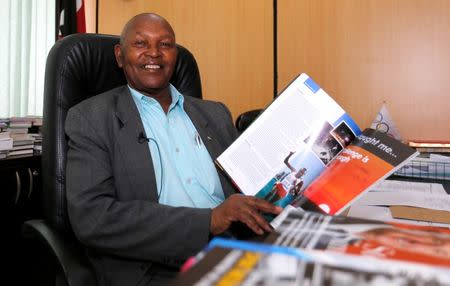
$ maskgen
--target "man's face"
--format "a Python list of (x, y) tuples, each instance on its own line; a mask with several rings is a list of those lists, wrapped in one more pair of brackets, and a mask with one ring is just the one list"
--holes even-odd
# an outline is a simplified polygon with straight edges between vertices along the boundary
[(129, 27), (126, 32), (122, 45), (116, 45), (115, 50), (116, 58), (119, 66), (123, 68), (125, 74), (128, 82), (131, 87), (147, 95), (152, 95), (168, 87), (169, 81), (173, 73), (177, 57), (177, 50), (175, 42), (175, 37), (173, 32), (166, 22), (160, 20), (147, 17), (142, 17), (135, 20)]

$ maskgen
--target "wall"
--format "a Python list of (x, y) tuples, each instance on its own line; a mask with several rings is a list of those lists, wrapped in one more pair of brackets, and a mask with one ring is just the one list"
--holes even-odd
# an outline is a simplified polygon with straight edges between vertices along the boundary
[[(450, 98), (450, 81), (446, 80), (450, 72), (450, 0), (338, 0), (278, 0), (278, 88), (280, 92), (299, 72), (306, 72), (311, 76), (348, 111), (361, 127), (369, 126), (384, 101), (404, 139), (421, 139), (450, 140)], [(174, 26), (180, 43), (187, 46), (196, 56), (201, 70), (205, 98), (224, 101), (230, 108), (234, 117), (246, 110), (263, 107), (271, 101), (273, 93), (273, 48), (272, 27), (273, 0), (215, 0), (165, 0), (99, 0), (99, 32), (119, 34), (122, 26), (132, 15), (146, 11), (154, 11), (166, 17)]]
[(96, 31), (96, 0), (84, 0), (85, 9), (86, 27), (86, 32), (89, 33), (95, 33)]
[(402, 136), (406, 139), (421, 139), (450, 140), (450, 47), (450, 1), (440, 0), (341, 0), (337, 1), (319, 0), (279, 0), (278, 15), (279, 86), (283, 88), (297, 73), (305, 72), (315, 79), (322, 87), (340, 103), (361, 126), (369, 126), (384, 100)]
[(204, 0), (155, 0), (151, 1), (139, 0), (99, 0), (99, 33), (120, 34), (122, 28), (126, 21), (136, 14), (144, 12), (154, 12), (164, 16), (172, 25), (177, 35), (177, 42), (187, 47), (195, 56), (198, 62), (201, 75), (204, 98), (224, 102), (230, 109), (234, 117), (243, 112), (255, 108), (261, 108), (267, 105), (273, 99), (273, 41), (272, 0), (218, 0), (214, 1)]

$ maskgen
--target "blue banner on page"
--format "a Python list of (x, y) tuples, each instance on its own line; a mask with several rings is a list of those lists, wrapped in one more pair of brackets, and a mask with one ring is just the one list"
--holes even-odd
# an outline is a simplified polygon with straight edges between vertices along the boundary
[(320, 88), (321, 87), (310, 78), (309, 78), (304, 82), (307, 87), (314, 93), (316, 93)]
[(303, 260), (309, 260), (312, 258), (307, 253), (299, 249), (281, 246), (267, 244), (254, 242), (240, 241), (232, 239), (225, 239), (218, 237), (212, 239), (208, 245), (208, 249), (211, 249), (215, 247), (219, 247), (233, 249), (237, 249), (247, 251), (251, 251), (269, 254), (272, 253), (279, 253), (296, 257), (300, 258)]

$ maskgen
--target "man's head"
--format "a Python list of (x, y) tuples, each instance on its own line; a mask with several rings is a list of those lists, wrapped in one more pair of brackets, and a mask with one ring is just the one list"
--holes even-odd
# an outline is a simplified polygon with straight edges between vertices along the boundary
[(306, 168), (302, 168), (296, 173), (295, 177), (297, 178), (301, 178), (306, 172)]
[(133, 88), (149, 96), (156, 96), (168, 88), (169, 82), (175, 67), (177, 56), (177, 51), (174, 31), (168, 22), (160, 16), (152, 13), (146, 13), (137, 15), (127, 22), (123, 30), (120, 39), (120, 44), (115, 46), (115, 55), (119, 66), (123, 69), (129, 85)]

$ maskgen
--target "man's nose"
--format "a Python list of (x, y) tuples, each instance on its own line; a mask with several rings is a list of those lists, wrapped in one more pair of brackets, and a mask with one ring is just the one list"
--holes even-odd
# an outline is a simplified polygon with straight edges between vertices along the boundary
[(158, 45), (149, 45), (147, 49), (146, 50), (146, 55), (150, 56), (151, 57), (156, 57), (160, 56), (161, 52), (160, 54), (160, 49)]

